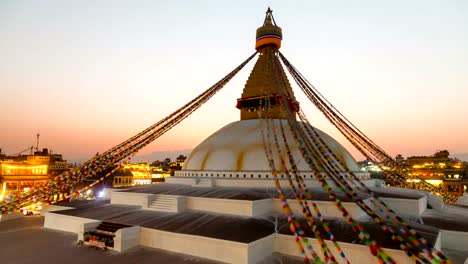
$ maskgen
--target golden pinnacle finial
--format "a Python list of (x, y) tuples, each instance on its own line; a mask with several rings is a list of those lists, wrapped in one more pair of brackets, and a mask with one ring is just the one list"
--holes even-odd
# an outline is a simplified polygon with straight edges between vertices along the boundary
[(276, 23), (272, 14), (272, 8), (268, 7), (263, 25), (257, 29), (256, 34), (256, 49), (260, 51), (261, 47), (272, 46), (277, 48), (278, 50), (281, 46), (282, 35), (282, 31), (280, 27), (278, 27)]

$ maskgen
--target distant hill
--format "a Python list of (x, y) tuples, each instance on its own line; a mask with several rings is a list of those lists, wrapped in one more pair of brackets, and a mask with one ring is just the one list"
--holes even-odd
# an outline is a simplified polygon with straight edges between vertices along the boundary
[(160, 160), (161, 161), (165, 159), (165, 158), (169, 158), (173, 161), (175, 160), (177, 156), (182, 155), (188, 156), (192, 150), (193, 149), (183, 149), (185, 150), (167, 151), (158, 151), (146, 154), (136, 155), (132, 160), (132, 162), (142, 162), (149, 161), (150, 163), (156, 160)]
[(454, 157), (460, 159), (460, 160), (468, 162), (468, 153), (460, 153), (456, 154), (452, 154), (449, 156)]

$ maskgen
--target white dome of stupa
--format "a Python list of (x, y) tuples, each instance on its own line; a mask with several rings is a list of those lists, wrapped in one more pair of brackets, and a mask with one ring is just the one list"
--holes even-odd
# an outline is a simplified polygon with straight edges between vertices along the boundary
[[(271, 171), (266, 155), (262, 135), (266, 133), (267, 125), (266, 120), (260, 119), (252, 119), (233, 122), (225, 126), (210, 136), (201, 143), (193, 150), (184, 163), (183, 170), (188, 171), (232, 171), (236, 172), (247, 171)], [(316, 129), (321, 138), (335, 154), (342, 163), (350, 170), (355, 172), (359, 171), (356, 161), (344, 147), (330, 136), (320, 130)], [(286, 120), (281, 120), (289, 146), (296, 161), (299, 171), (311, 171), (311, 169), (302, 156), (298, 144), (294, 138)], [(280, 130), (281, 128), (279, 119), (274, 119), (272, 125), (276, 131), (280, 148), (285, 153), (286, 149)], [(275, 147), (272, 151), (277, 169), (281, 169), (278, 151)], [(270, 145), (274, 146), (275, 142), (272, 134), (270, 134)], [(283, 156), (287, 161), (287, 155)], [(290, 168), (288, 160), (288, 168)]]

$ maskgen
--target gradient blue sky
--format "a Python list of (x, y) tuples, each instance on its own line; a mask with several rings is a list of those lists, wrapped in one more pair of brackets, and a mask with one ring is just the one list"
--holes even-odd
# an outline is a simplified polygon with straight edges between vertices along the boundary
[[(0, 0), (0, 148), (9, 155), (35, 144), (35, 133), (41, 133), (40, 145), (64, 154), (70, 160), (83, 159), (117, 144), (162, 118), (216, 82), (254, 51), (255, 30), (263, 21), (266, 8), (271, 5), (277, 23), (283, 28), (284, 38), (282, 52), (327, 98), (363, 131), (392, 155), (428, 155), (439, 149), (447, 149), (454, 154), (468, 151), (468, 2), (460, 0), (446, 1), (196, 1), (49, 1)], [(239, 111), (234, 107), (252, 67), (251, 62), (230, 84), (190, 118), (146, 148), (142, 153), (193, 148), (206, 137), (226, 124), (239, 119)], [(297, 88), (296, 95), (312, 124), (335, 137), (359, 158), (355, 151), (305, 98)]]

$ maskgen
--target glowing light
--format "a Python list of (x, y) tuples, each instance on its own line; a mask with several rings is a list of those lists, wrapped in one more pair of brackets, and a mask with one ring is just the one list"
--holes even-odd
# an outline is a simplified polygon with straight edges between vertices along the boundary
[(140, 179), (135, 179), (134, 182), (134, 184), (140, 185), (147, 184), (151, 184), (151, 180), (150, 179), (146, 180)]
[(100, 192), (99, 191), (97, 196), (100, 198), (104, 197), (104, 192), (102, 189)]
[(416, 182), (417, 183), (421, 181), (420, 179), (407, 179), (407, 182)]
[(427, 180), (425, 181), (431, 184), (437, 186), (442, 184), (444, 182), (441, 180)]
[(21, 165), (1, 164), (2, 170), (5, 175), (9, 175), (28, 174), (37, 174), (46, 175), (47, 173), (48, 165), (33, 165), (35, 166), (27, 165)]
[(0, 196), (0, 200), (1, 202), (4, 198), (6, 190), (6, 182), (3, 182), (2, 192), (1, 192)]

